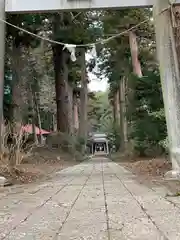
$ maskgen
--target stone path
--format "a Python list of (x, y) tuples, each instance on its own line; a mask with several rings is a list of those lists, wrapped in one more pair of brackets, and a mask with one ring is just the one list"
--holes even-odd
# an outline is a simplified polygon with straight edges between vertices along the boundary
[(11, 240), (76, 240), (124, 240), (128, 239), (145, 240), (180, 240), (180, 198), (165, 198), (166, 189), (159, 188), (149, 188), (136, 182), (132, 174), (123, 168), (107, 159), (98, 157), (87, 162), (66, 169), (56, 174), (54, 178), (42, 184), (25, 186), (16, 186), (0, 192), (0, 239)]

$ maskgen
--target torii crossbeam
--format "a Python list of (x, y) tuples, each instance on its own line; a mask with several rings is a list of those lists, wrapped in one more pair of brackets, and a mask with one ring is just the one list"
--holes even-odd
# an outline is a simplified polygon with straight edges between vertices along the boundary
[[(27, 12), (42, 12), (59, 11), (72, 10), (76, 11), (78, 10), (97, 9), (101, 9), (114, 8), (116, 9), (130, 7), (152, 7), (154, 2), (154, 0), (6, 0), (6, 12), (14, 13)], [(176, 4), (180, 4), (180, 0), (176, 0)]]

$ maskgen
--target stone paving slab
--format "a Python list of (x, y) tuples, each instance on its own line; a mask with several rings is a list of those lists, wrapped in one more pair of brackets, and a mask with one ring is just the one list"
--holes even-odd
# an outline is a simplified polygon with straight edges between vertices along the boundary
[(81, 240), (132, 240), (180, 240), (180, 198), (166, 198), (166, 189), (160, 187), (151, 189), (146, 186), (135, 181), (133, 174), (120, 166), (103, 157), (96, 157), (91, 160), (72, 167), (68, 168), (56, 173), (54, 177), (43, 183), (12, 187), (0, 191), (0, 240), (74, 240), (72, 239)]
[[(121, 166), (118, 170), (115, 165), (116, 164), (108, 163), (109, 171), (114, 171), (115, 175), (119, 180), (120, 185), (126, 189), (130, 194), (133, 201), (136, 201), (139, 206), (146, 216), (150, 221), (156, 229), (157, 233), (156, 238), (152, 238), (148, 236), (141, 238), (143, 239), (165, 239), (180, 240), (180, 221), (178, 216), (180, 213), (180, 205), (176, 204), (177, 205), (170, 203), (166, 197), (165, 198), (166, 193), (165, 188), (161, 189), (158, 193), (158, 189), (151, 189), (130, 179), (130, 178), (126, 179), (122, 173), (121, 175)], [(143, 222), (140, 226), (144, 226), (144, 220)], [(140, 233), (137, 234), (140, 236)], [(136, 239), (142, 239), (138, 238)]]

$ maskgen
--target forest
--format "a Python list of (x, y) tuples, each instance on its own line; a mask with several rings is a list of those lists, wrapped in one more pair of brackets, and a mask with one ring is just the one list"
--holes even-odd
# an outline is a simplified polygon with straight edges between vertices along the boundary
[[(105, 132), (116, 147), (116, 151), (131, 153), (132, 156), (149, 157), (161, 156), (167, 153), (167, 133), (159, 69), (156, 52), (155, 36), (151, 9), (132, 9), (53, 13), (49, 14), (7, 14), (6, 32), (4, 96), (4, 124), (6, 129), (15, 135), (11, 141), (11, 147), (5, 143), (9, 141), (9, 137), (4, 139), (4, 154), (9, 153), (10, 165), (14, 166), (20, 161), (11, 153), (13, 141), (13, 153), (24, 151), (22, 141), (21, 127), (28, 124), (32, 124), (32, 139), (33, 145), (43, 145), (43, 137), (41, 133), (37, 136), (36, 131), (36, 126), (49, 132), (47, 139), (47, 144), (56, 145), (64, 150), (72, 153), (79, 152), (84, 155), (86, 151), (86, 144), (89, 132)], [(88, 76), (89, 71), (98, 77), (99, 85), (104, 78), (108, 79), (109, 87), (106, 92), (91, 92), (88, 86), (90, 80)], [(179, 7), (173, 7), (176, 20), (179, 21)], [(178, 30), (174, 27), (174, 33), (178, 38)], [(86, 61), (86, 54), (91, 56), (90, 60)], [(177, 53), (179, 47), (177, 44)]]

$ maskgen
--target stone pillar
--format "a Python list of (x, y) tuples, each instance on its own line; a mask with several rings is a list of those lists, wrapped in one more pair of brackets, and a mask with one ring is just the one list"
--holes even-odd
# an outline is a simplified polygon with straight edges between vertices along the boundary
[(92, 155), (95, 153), (93, 152), (94, 150), (94, 144), (92, 142), (91, 147)]
[(180, 114), (180, 77), (177, 56), (173, 31), (172, 26), (172, 22), (170, 9), (164, 10), (169, 7), (169, 0), (155, 0), (153, 10), (155, 24), (156, 40), (157, 52), (160, 68), (161, 83), (162, 87), (165, 110), (166, 119), (168, 135), (169, 143), (169, 148), (173, 171), (171, 171), (170, 175), (178, 176), (180, 176)]
[[(0, 151), (2, 151), (3, 137), (3, 105), (4, 87), (4, 64), (5, 46), (5, 26), (4, 22), (0, 22), (0, 39), (1, 37), (0, 44)], [(5, 0), (0, 0), (0, 19), (5, 19)]]
[(109, 154), (109, 148), (108, 141), (106, 141), (106, 143), (107, 155)]

